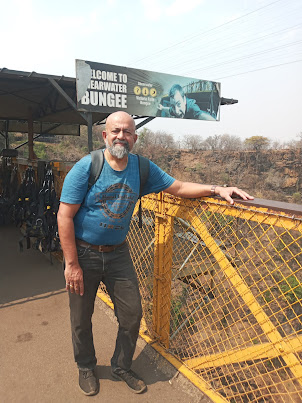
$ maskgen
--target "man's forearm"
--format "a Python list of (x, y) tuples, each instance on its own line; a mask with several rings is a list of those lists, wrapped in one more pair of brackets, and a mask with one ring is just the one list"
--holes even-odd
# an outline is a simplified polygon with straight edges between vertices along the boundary
[(63, 217), (58, 215), (58, 226), (60, 241), (64, 256), (66, 264), (71, 265), (78, 265), (78, 258), (75, 240), (75, 234), (73, 218), (67, 217)]
[[(175, 181), (175, 185), (173, 185), (165, 191), (176, 196), (184, 198), (195, 198), (208, 196), (213, 195), (212, 189), (212, 185), (208, 185), (189, 182), (187, 182)], [(215, 194), (219, 194), (218, 191), (220, 187), (216, 186), (214, 190)]]

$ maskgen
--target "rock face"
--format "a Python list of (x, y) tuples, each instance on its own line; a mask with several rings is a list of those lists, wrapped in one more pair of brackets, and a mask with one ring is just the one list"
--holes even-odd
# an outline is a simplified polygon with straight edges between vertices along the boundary
[[(179, 179), (194, 181), (205, 183), (215, 183), (240, 186), (255, 196), (267, 199), (299, 203), (299, 192), (302, 197), (302, 149), (283, 150), (247, 151), (192, 151), (184, 151), (172, 152), (167, 159), (170, 169), (170, 173)], [(297, 199), (293, 201), (293, 195)]]

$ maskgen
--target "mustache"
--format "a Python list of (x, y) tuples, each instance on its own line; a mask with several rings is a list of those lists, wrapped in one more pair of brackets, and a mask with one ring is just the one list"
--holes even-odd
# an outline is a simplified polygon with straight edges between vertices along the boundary
[(120, 143), (118, 144), (128, 145), (128, 142), (125, 140), (117, 140), (117, 139), (113, 141), (113, 145), (117, 144)]

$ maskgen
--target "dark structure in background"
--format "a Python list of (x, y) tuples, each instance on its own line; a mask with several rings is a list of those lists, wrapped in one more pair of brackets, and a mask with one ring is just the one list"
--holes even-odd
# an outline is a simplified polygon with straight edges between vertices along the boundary
[(90, 132), (88, 136), (89, 149), (92, 149), (92, 124), (104, 120), (108, 114), (78, 112), (76, 105), (76, 89), (75, 78), (71, 78), (67, 77), (17, 71), (2, 68), (0, 71), (0, 133), (6, 138), (6, 148), (9, 148), (8, 139), (8, 132), (23, 132), (28, 133), (29, 155), (29, 160), (33, 157), (31, 145), (34, 139), (34, 133), (37, 137), (45, 134), (72, 135), (80, 135), (80, 125), (87, 125)]

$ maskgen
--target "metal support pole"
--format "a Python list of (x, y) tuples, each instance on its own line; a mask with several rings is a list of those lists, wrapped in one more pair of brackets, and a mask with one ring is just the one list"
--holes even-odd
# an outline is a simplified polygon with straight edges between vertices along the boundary
[(34, 159), (33, 140), (33, 120), (32, 111), (33, 110), (29, 109), (28, 114), (28, 144), (29, 156), (29, 160), (33, 160)]
[(92, 131), (92, 113), (90, 112), (88, 113), (87, 114), (87, 118), (88, 136), (88, 150), (89, 152), (93, 151)]
[(6, 120), (5, 129), (5, 148), (8, 149), (9, 147), (9, 139), (8, 134), (9, 120)]
[(162, 192), (159, 196), (159, 212), (155, 214), (155, 241), (154, 264), (154, 276), (153, 299), (153, 332), (156, 339), (167, 348), (169, 348), (169, 344), (171, 307), (171, 280), (172, 266), (173, 244), (173, 217), (163, 214), (163, 209)]

